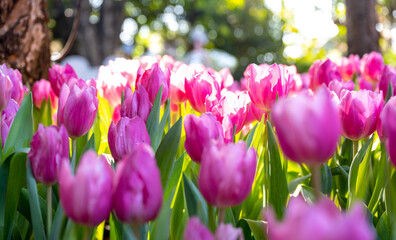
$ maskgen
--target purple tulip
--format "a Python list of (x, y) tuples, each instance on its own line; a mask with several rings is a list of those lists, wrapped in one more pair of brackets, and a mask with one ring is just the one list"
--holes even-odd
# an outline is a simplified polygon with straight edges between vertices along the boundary
[(2, 111), (1, 118), (1, 137), (2, 147), (4, 147), (8, 134), (13, 122), (16, 115), (19, 109), (19, 107), (17, 103), (12, 99), (10, 99), (10, 100), (7, 107)]
[(63, 160), (69, 160), (69, 140), (67, 132), (63, 125), (59, 128), (56, 126), (52, 126), (44, 127), (40, 122), (37, 132), (33, 136), (31, 144), (31, 149), (28, 155), (30, 161), (33, 174), (37, 182), (40, 182), (46, 185), (51, 185), (55, 184), (58, 180), (58, 174), (60, 165)]
[(11, 98), (15, 100), (20, 106), (22, 102), (24, 97), (24, 89), (22, 81), (22, 76), (20, 72), (11, 68), (7, 68), (6, 64), (4, 64), (0, 66), (0, 75), (7, 76), (8, 76), (11, 81), (13, 86), (12, 89)]
[(370, 225), (366, 218), (363, 205), (355, 204), (353, 208), (347, 213), (341, 213), (330, 199), (326, 198), (322, 198), (319, 202), (314, 205), (309, 205), (300, 197), (296, 198), (291, 198), (282, 222), (278, 222), (272, 210), (267, 214), (268, 226), (268, 237), (272, 240), (286, 240), (290, 239), (299, 240), (312, 239), (325, 240), (373, 240), (376, 236), (374, 229)]
[(53, 65), (49, 70), (49, 75), (48, 75), (51, 86), (56, 96), (60, 97), (61, 88), (63, 84), (68, 82), (71, 78), (78, 78), (77, 75), (74, 70), (70, 65), (66, 63), (64, 67), (60, 65)]
[(60, 200), (65, 214), (75, 222), (81, 224), (91, 226), (96, 226), (108, 218), (110, 213), (112, 204), (111, 193), (113, 189), (112, 181), (113, 173), (111, 166), (103, 155), (99, 156), (93, 151), (89, 150), (83, 154), (79, 163), (75, 176), (73, 176), (69, 161), (62, 161), (59, 174), (59, 186)]
[(234, 228), (232, 224), (225, 224), (221, 223), (218, 227), (215, 234), (215, 239), (218, 240), (244, 240), (244, 236), (241, 228)]
[(352, 91), (342, 90), (340, 98), (339, 110), (342, 126), (342, 135), (347, 138), (355, 141), (369, 136), (371, 134), (376, 130), (377, 121), (381, 112), (383, 104), (383, 100), (382, 93), (378, 94), (378, 93), (367, 90)]
[(155, 219), (158, 214), (162, 204), (162, 188), (160, 174), (159, 170), (156, 164), (154, 153), (149, 145), (144, 144), (140, 144), (129, 154), (124, 157), (122, 161), (117, 164), (116, 171), (114, 178), (114, 185), (112, 197), (113, 199), (113, 208), (115, 213), (120, 220), (124, 222), (136, 224), (141, 224)]
[(205, 199), (211, 204), (220, 208), (235, 206), (241, 203), (248, 195), (250, 193), (255, 175), (256, 167), (256, 154), (254, 148), (246, 149), (246, 142), (237, 142), (239, 143), (217, 144), (212, 144), (208, 145), (202, 155), (201, 164), (198, 181), (200, 190)]
[(57, 115), (58, 126), (62, 124), (66, 127), (70, 138), (76, 138), (85, 135), (89, 130), (92, 126), (96, 116), (99, 101), (97, 97), (97, 91), (95, 87), (89, 86), (84, 80), (80, 80), (70, 86), (67, 84), (63, 84), (59, 98), (59, 107)]
[(125, 117), (121, 118), (117, 125), (112, 122), (109, 129), (108, 134), (108, 142), (110, 150), (116, 162), (121, 160), (124, 156), (132, 152), (133, 148), (139, 144), (144, 143), (150, 145), (151, 143), (149, 135), (146, 129), (146, 126), (144, 122), (141, 118), (137, 116), (132, 119)]
[(281, 148), (286, 156), (295, 162), (311, 164), (319, 164), (327, 161), (333, 154), (336, 149), (339, 136), (341, 130), (338, 112), (336, 105), (332, 101), (329, 93), (326, 89), (320, 88), (312, 98), (305, 92), (300, 93), (299, 95), (282, 100), (275, 104), (272, 113), (272, 117)]
[(127, 117), (132, 118), (136, 116), (138, 116), (143, 119), (144, 122), (146, 122), (149, 115), (152, 107), (152, 103), (151, 103), (147, 92), (143, 86), (139, 87), (141, 88), (134, 90), (136, 91), (132, 93), (132, 91), (129, 87), (125, 88), (125, 96), (124, 101), (121, 107), (121, 116), (123, 117)]
[(188, 221), (184, 231), (183, 238), (185, 240), (215, 240), (211, 232), (207, 229), (205, 225), (203, 225), (197, 217), (191, 217)]
[(396, 115), (396, 97), (391, 97), (387, 103), (386, 104), (381, 114), (381, 118), (383, 134), (385, 141), (386, 147), (391, 161), (396, 167), (396, 127), (395, 123)]
[(383, 58), (381, 54), (377, 52), (372, 52), (368, 54), (365, 54), (362, 58), (360, 62), (360, 72), (363, 77), (373, 83), (379, 82), (384, 65), (384, 63)]
[(142, 71), (141, 67), (138, 71), (138, 75), (136, 83), (136, 89), (139, 89), (142, 85), (147, 91), (151, 103), (154, 103), (155, 98), (162, 84), (162, 90), (161, 103), (163, 104), (167, 100), (169, 95), (170, 77), (170, 71), (168, 67), (165, 72), (161, 69), (157, 63), (154, 63), (150, 69), (147, 69), (142, 75)]
[(330, 82), (334, 80), (338, 81), (342, 81), (341, 73), (340, 72), (336, 64), (334, 63), (329, 59), (325, 60), (316, 60), (311, 66), (309, 70), (309, 74), (311, 79), (310, 84), (310, 88), (314, 91), (320, 86), (324, 83), (327, 87)]
[(4, 75), (3, 72), (0, 71), (0, 112), (4, 110), (8, 105), (10, 101), (13, 89), (13, 85), (8, 75)]
[(213, 140), (224, 141), (223, 134), (223, 130), (221, 125), (215, 118), (211, 113), (206, 113), (198, 117), (192, 114), (187, 115), (184, 120), (184, 126), (186, 134), (186, 139), (184, 145), (187, 152), (193, 161), (200, 163), (201, 161), (201, 156), (206, 145), (210, 144), (210, 141)]
[(284, 66), (276, 64), (270, 66), (262, 65), (258, 66), (255, 64), (250, 64), (247, 68), (245, 72), (245, 76), (247, 80), (247, 84), (248, 92), (252, 102), (259, 108), (265, 111), (270, 111), (277, 98), (281, 98), (287, 96), (289, 91), (290, 75)]
[(385, 65), (385, 66), (383, 69), (380, 80), (378, 86), (380, 91), (382, 91), (384, 99), (386, 98), (389, 86), (389, 82), (391, 84), (393, 91), (391, 94), (392, 96), (396, 95), (396, 75), (394, 71), (389, 66)]

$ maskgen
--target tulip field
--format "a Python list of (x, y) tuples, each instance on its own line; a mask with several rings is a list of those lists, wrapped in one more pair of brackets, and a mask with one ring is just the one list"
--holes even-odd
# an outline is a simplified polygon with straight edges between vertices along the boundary
[(49, 70), (49, 79), (42, 79), (29, 86), (23, 86), (20, 72), (0, 64), (1, 147), (0, 152), (0, 239), (104, 239), (239, 240), (243, 239), (298, 240), (349, 240), (396, 239), (396, 69), (385, 64), (380, 53), (372, 52), (361, 57), (353, 55), (339, 59), (316, 60), (307, 73), (298, 73), (296, 67), (279, 64), (249, 64), (242, 79), (235, 79), (227, 68), (218, 71), (198, 64), (187, 65), (168, 56), (145, 56), (138, 59), (116, 59), (99, 68), (97, 79), (81, 80), (70, 65), (53, 65)]

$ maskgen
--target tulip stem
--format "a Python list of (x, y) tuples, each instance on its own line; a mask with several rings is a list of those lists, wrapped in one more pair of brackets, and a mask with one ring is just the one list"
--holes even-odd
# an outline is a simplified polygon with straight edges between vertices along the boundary
[(140, 225), (138, 224), (132, 224), (131, 227), (132, 225), (132, 229), (136, 239), (139, 240), (141, 240), (140, 227)]
[(49, 184), (49, 186), (47, 186), (47, 238), (51, 237), (50, 236), (51, 227), (52, 219), (52, 188)]
[(76, 153), (77, 143), (77, 139), (74, 139), (73, 137), (72, 142), (72, 161), (71, 163), (73, 171), (75, 170), (76, 166)]
[(89, 240), (90, 238), (90, 227), (84, 226), (83, 229), (83, 239), (85, 240)]
[(219, 224), (224, 223), (225, 217), (225, 209), (223, 208), (219, 208)]
[(358, 141), (356, 140), (357, 141), (353, 141), (353, 159), (355, 157), (358, 151)]
[(311, 179), (313, 184), (315, 197), (315, 201), (319, 201), (319, 200), (321, 197), (321, 178), (320, 169), (320, 165), (314, 165), (312, 166), (311, 167), (312, 179)]

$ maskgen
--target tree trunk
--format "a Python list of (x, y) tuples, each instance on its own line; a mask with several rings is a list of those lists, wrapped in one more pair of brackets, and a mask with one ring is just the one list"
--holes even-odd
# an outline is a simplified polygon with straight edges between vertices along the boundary
[(18, 69), (21, 72), (24, 83), (28, 82), (31, 83), (42, 78), (47, 78), (50, 61), (49, 43), (50, 43), (49, 31), (47, 26), (49, 19), (47, 9), (47, 0), (0, 0), (0, 63), (5, 63), (10, 67)]
[(347, 30), (347, 34), (348, 50), (349, 54), (357, 54), (361, 56), (366, 53), (373, 51), (379, 51), (379, 34), (376, 30), (375, 27), (377, 23), (377, 18), (375, 10), (376, 0), (346, 0), (346, 12)]

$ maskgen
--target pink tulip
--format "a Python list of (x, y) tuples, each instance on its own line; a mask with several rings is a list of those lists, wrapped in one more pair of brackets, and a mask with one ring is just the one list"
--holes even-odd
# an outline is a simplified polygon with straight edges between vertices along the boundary
[(230, 87), (234, 82), (234, 79), (229, 69), (230, 68), (225, 67), (220, 70), (219, 73), (221, 77), (221, 83), (220, 88), (222, 89)]
[(39, 108), (41, 107), (43, 100), (46, 101), (49, 99), (51, 100), (51, 106), (56, 109), (58, 99), (52, 89), (51, 86), (50, 82), (44, 79), (39, 80), (41, 81), (36, 81), (33, 86), (32, 91), (33, 102), (36, 107)]
[(195, 73), (193, 69), (187, 65), (185, 64), (181, 64), (176, 71), (171, 73), (170, 84), (170, 91), (171, 101), (176, 104), (179, 104), (185, 102), (187, 98), (186, 99), (185, 86), (185, 80), (186, 78), (191, 79), (192, 77)]
[(392, 96), (396, 95), (396, 74), (389, 66), (385, 65), (385, 66), (383, 69), (380, 80), (378, 85), (379, 89), (379, 90), (383, 92), (383, 97), (385, 98), (387, 95), (388, 90), (389, 86), (389, 82), (391, 84), (393, 91), (391, 94)]
[(365, 89), (366, 90), (374, 91), (376, 88), (376, 83), (370, 82), (370, 81), (365, 79), (364, 77), (360, 76), (358, 76), (358, 80), (356, 81), (358, 81), (359, 89), (361, 90)]
[(310, 164), (320, 164), (327, 161), (333, 154), (336, 149), (341, 129), (337, 107), (332, 101), (329, 93), (326, 89), (320, 88), (313, 97), (309, 96), (306, 92), (302, 92), (297, 96), (282, 100), (275, 104), (272, 113), (272, 117), (281, 148), (287, 157), (296, 162)]
[(208, 97), (212, 101), (220, 99), (220, 88), (218, 82), (216, 82), (213, 75), (206, 70), (205, 71), (197, 74), (190, 80), (185, 79), (185, 87), (187, 100), (189, 101), (194, 110), (199, 111), (197, 112), (204, 113), (206, 110), (206, 100)]
[(365, 215), (364, 207), (359, 204), (355, 204), (353, 208), (347, 213), (341, 213), (330, 199), (326, 198), (322, 198), (319, 202), (314, 205), (309, 205), (300, 197), (296, 198), (291, 198), (282, 222), (278, 222), (275, 216), (271, 211), (267, 214), (268, 226), (268, 236), (270, 240), (286, 240), (290, 239), (299, 240), (311, 239), (322, 240), (373, 240), (376, 236), (374, 229), (370, 225)]
[(4, 76), (8, 76), (11, 81), (13, 86), (11, 96), (11, 98), (15, 100), (20, 106), (22, 102), (24, 97), (24, 87), (22, 81), (22, 76), (20, 72), (11, 68), (7, 68), (6, 64), (4, 64), (0, 66), (0, 74)]
[(284, 67), (286, 68), (287, 72), (290, 76), (289, 91), (292, 92), (298, 92), (302, 90), (303, 86), (303, 82), (301, 76), (297, 71), (297, 69), (295, 65), (287, 66), (285, 65)]
[(144, 122), (146, 122), (149, 115), (152, 107), (152, 103), (150, 101), (149, 96), (147, 92), (143, 86), (141, 86), (138, 90), (137, 88), (133, 94), (132, 91), (129, 87), (125, 88), (125, 96), (123, 104), (121, 106), (121, 116), (123, 117), (127, 117), (132, 118), (136, 116), (138, 116), (144, 120)]
[(186, 139), (184, 145), (186, 151), (194, 162), (201, 163), (201, 156), (205, 147), (209, 144), (211, 140), (224, 141), (222, 128), (220, 124), (211, 113), (206, 113), (198, 117), (192, 114), (187, 115), (184, 119), (184, 126), (186, 134)]
[(63, 125), (59, 128), (56, 126), (52, 126), (44, 127), (40, 122), (37, 132), (33, 136), (31, 144), (31, 149), (28, 155), (30, 161), (33, 174), (37, 182), (42, 183), (46, 185), (51, 185), (55, 184), (58, 180), (58, 174), (60, 165), (63, 160), (69, 161), (69, 140), (67, 132)]
[(161, 86), (162, 86), (162, 90), (161, 103), (165, 103), (169, 95), (170, 75), (170, 71), (167, 67), (164, 73), (156, 62), (151, 68), (144, 71), (140, 68), (138, 71), (138, 77), (136, 83), (136, 89), (139, 89), (142, 85), (146, 89), (151, 103), (154, 103), (155, 98)]
[(341, 74), (343, 80), (346, 81), (352, 80), (352, 79), (354, 75), (357, 71), (358, 66), (359, 62), (356, 63), (356, 56), (358, 61), (359, 61), (359, 59), (358, 55), (352, 55), (352, 54), (348, 57), (350, 58), (342, 57), (339, 64), (339, 70)]
[(51, 86), (54, 92), (58, 97), (60, 96), (61, 88), (64, 83), (68, 82), (70, 78), (78, 78), (77, 75), (74, 70), (70, 65), (66, 63), (64, 67), (60, 65), (53, 65), (49, 70), (49, 75), (48, 75)]
[(112, 117), (112, 121), (117, 125), (121, 118), (121, 105), (118, 105), (114, 110)]
[(243, 232), (241, 228), (234, 228), (232, 224), (225, 224), (221, 223), (218, 227), (215, 234), (215, 239), (218, 240), (244, 240), (244, 237)]
[(256, 154), (254, 148), (246, 149), (246, 142), (237, 142), (239, 143), (217, 144), (212, 144), (208, 145), (202, 155), (201, 165), (198, 180), (199, 189), (206, 200), (211, 204), (220, 208), (235, 206), (241, 203), (248, 195), (250, 193), (255, 175), (256, 167)]
[(92, 126), (96, 116), (99, 101), (97, 97), (97, 91), (94, 87), (90, 86), (83, 80), (80, 80), (70, 86), (68, 84), (64, 84), (62, 87), (59, 98), (59, 107), (57, 117), (58, 126), (62, 124), (66, 127), (70, 138), (76, 138), (85, 135), (89, 130)]
[(372, 52), (368, 54), (365, 54), (362, 58), (360, 62), (360, 72), (363, 77), (369, 81), (373, 83), (379, 82), (384, 65), (384, 63), (383, 58), (381, 54), (377, 52)]
[(121, 160), (127, 154), (132, 152), (133, 148), (142, 143), (151, 144), (150, 138), (146, 129), (146, 126), (144, 122), (141, 118), (137, 116), (132, 119), (125, 117), (121, 118), (117, 125), (112, 122), (109, 129), (108, 134), (108, 142), (110, 150), (116, 162)]
[(19, 107), (17, 103), (12, 99), (10, 99), (10, 100), (7, 107), (2, 111), (1, 116), (1, 137), (2, 147), (4, 147), (9, 131), (16, 115), (19, 109)]
[(263, 66), (258, 66), (254, 64), (250, 64), (245, 71), (246, 75), (245, 76), (247, 80), (248, 92), (252, 102), (261, 109), (265, 111), (270, 111), (277, 98), (281, 98), (287, 96), (289, 89), (290, 76), (287, 72), (285, 67), (275, 63), (269, 67)]
[(328, 85), (328, 89), (335, 92), (338, 97), (340, 96), (342, 90), (345, 89), (349, 90), (350, 91), (354, 90), (355, 86), (354, 82), (352, 80), (346, 81), (342, 81), (332, 80)]
[(13, 85), (11, 80), (10, 80), (9, 76), (0, 71), (0, 113), (7, 107), (10, 101), (13, 89)]
[(71, 167), (69, 161), (62, 161), (59, 174), (59, 191), (61, 204), (65, 214), (75, 222), (81, 224), (91, 226), (96, 226), (109, 217), (112, 205), (111, 193), (113, 189), (112, 181), (113, 177), (113, 172), (111, 166), (103, 155), (99, 156), (93, 151), (89, 150), (83, 154), (77, 168), (75, 176), (72, 173)]
[(211, 232), (207, 229), (205, 225), (203, 225), (197, 217), (191, 217), (188, 221), (184, 231), (183, 238), (185, 240), (215, 240)]
[(383, 137), (385, 138), (385, 142), (389, 157), (394, 166), (396, 166), (396, 128), (395, 124), (396, 114), (396, 97), (391, 97), (387, 103), (386, 104), (380, 116), (381, 118), (383, 133)]
[(382, 93), (378, 94), (378, 93), (367, 90), (352, 91), (344, 90), (341, 93), (340, 100), (339, 109), (342, 126), (342, 135), (347, 138), (355, 141), (370, 136), (376, 129), (377, 121), (381, 112), (383, 104), (383, 100)]
[(324, 83), (327, 87), (330, 82), (334, 80), (338, 81), (342, 81), (341, 73), (340, 72), (336, 64), (334, 63), (329, 59), (325, 60), (316, 60), (311, 66), (309, 70), (309, 74), (311, 79), (310, 82), (310, 88), (314, 91), (320, 86)]
[(158, 214), (162, 204), (162, 188), (160, 174), (159, 170), (156, 164), (154, 153), (149, 145), (144, 144), (140, 144), (129, 154), (124, 157), (122, 161), (117, 164), (114, 180), (114, 190), (112, 194), (113, 202), (113, 208), (115, 213), (120, 220), (124, 222), (136, 224), (141, 224), (155, 219)]

